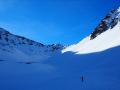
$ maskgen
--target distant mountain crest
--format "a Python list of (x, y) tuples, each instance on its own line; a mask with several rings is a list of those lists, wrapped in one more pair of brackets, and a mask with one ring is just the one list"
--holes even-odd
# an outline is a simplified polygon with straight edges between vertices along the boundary
[(0, 28), (0, 40), (3, 44), (3, 40), (5, 44), (6, 41), (7, 44), (16, 45), (20, 45), (24, 44), (25, 46), (25, 44), (30, 45), (41, 47), (45, 47), (43, 46), (49, 47), (53, 47), (57, 46), (61, 47), (63, 46), (59, 44), (45, 45), (43, 44), (29, 39), (22, 36), (15, 35), (9, 32), (5, 29), (4, 28)]
[(39, 59), (39, 60), (44, 58), (45, 59), (52, 56), (53, 55), (57, 53), (60, 53), (64, 46), (63, 46), (60, 44), (45, 45), (43, 44), (29, 39), (21, 36), (15, 35), (9, 32), (3, 28), (0, 28), (0, 54), (2, 54), (4, 52), (3, 56), (7, 54), (7, 53), (11, 55), (9, 56), (14, 58), (14, 59), (20, 59), (17, 56), (17, 58), (16, 57), (16, 55), (20, 55), (19, 57), (26, 57), (28, 58), (24, 60), (35, 60)]

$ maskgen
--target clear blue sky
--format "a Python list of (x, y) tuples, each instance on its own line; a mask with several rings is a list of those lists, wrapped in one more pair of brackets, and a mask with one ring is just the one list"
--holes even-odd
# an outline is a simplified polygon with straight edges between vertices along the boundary
[(33, 40), (38, 41), (45, 44), (59, 43), (66, 44), (66, 45), (76, 43), (88, 35), (93, 31), (96, 26), (105, 15), (111, 10), (120, 6), (120, 0), (0, 0), (0, 26), (7, 29), (11, 32), (15, 34), (24, 36)]

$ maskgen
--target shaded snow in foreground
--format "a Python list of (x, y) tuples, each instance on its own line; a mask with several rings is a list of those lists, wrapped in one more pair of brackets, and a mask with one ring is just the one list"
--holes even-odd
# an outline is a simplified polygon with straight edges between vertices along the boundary
[[(50, 58), (47, 60), (43, 62), (30, 64), (20, 63), (10, 60), (0, 62), (0, 90), (120, 90), (120, 71), (120, 56), (120, 47), (116, 47), (102, 52), (90, 54), (80, 55), (76, 55), (73, 53), (69, 52)], [(81, 80), (81, 76), (84, 76), (84, 81), (82, 84)]]

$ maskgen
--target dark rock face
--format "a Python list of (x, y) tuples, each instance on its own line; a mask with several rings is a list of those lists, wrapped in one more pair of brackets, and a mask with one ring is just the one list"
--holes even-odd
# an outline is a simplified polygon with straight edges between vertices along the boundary
[(107, 30), (109, 28), (106, 24), (105, 22), (101, 22), (99, 26), (96, 28), (95, 27), (95, 31), (91, 34), (90, 38), (91, 40), (95, 38), (100, 34)]
[(119, 12), (117, 10), (113, 10), (108, 14), (106, 16), (101, 22), (95, 29), (91, 34), (90, 39), (91, 40), (95, 38), (102, 33), (108, 30), (109, 29), (111, 29), (117, 25), (118, 21), (118, 16)]

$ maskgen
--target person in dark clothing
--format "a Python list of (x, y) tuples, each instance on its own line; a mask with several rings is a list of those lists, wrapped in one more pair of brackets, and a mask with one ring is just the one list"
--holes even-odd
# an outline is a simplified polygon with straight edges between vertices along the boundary
[(81, 76), (81, 81), (84, 82), (84, 78), (85, 77)]

